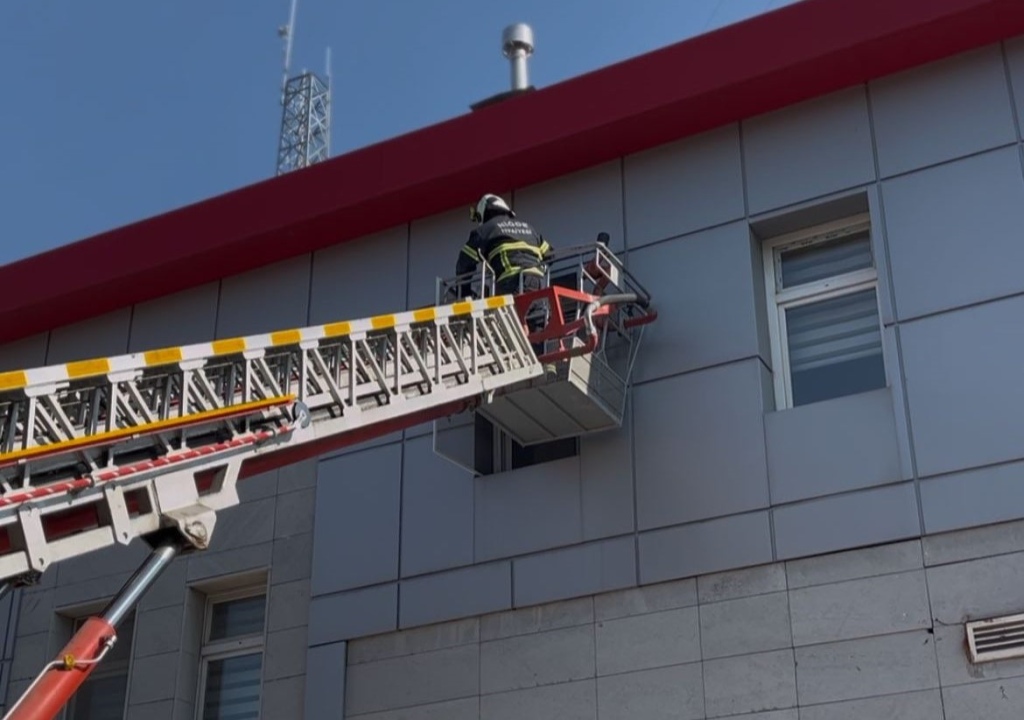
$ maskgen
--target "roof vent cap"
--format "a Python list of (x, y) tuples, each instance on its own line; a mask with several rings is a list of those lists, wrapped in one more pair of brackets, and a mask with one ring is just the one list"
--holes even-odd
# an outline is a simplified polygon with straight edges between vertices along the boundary
[(516, 23), (506, 27), (502, 34), (502, 48), (504, 56), (510, 60), (511, 70), (511, 87), (512, 91), (523, 90), (529, 87), (527, 67), (527, 58), (534, 53), (534, 39), (532, 27), (524, 23)]

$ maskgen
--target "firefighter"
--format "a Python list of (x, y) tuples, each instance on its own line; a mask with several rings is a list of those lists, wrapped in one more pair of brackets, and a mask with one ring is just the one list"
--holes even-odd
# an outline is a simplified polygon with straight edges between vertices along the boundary
[[(472, 272), (481, 261), (488, 264), (495, 276), (495, 292), (499, 295), (527, 292), (543, 287), (544, 276), (543, 263), (550, 256), (551, 246), (533, 226), (517, 217), (501, 197), (489, 193), (484, 195), (471, 210), (471, 220), (479, 225), (471, 233), (465, 245), (461, 250), (456, 265), (456, 275), (462, 275)], [(469, 283), (465, 282), (460, 288), (459, 297), (466, 297), (469, 293)]]
[[(501, 197), (489, 193), (484, 195), (470, 211), (472, 221), (478, 224), (459, 253), (456, 265), (456, 276), (469, 274), (481, 263), (487, 263), (495, 276), (495, 293), (499, 295), (525, 293), (544, 287), (545, 272), (542, 266), (551, 256), (552, 247), (533, 226), (517, 217)], [(544, 319), (528, 312), (527, 325), (530, 334), (543, 329)], [(458, 292), (459, 297), (466, 297), (472, 294), (470, 281), (466, 280), (461, 285)], [(538, 356), (544, 353), (544, 342), (531, 344)], [(544, 365), (545, 373), (556, 374), (555, 366), (549, 363)]]

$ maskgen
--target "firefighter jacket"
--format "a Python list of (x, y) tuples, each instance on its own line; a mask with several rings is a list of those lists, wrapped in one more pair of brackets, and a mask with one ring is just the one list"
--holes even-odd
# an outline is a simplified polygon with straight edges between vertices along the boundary
[(499, 282), (515, 276), (524, 270), (539, 272), (539, 267), (551, 251), (551, 247), (539, 232), (526, 222), (507, 215), (499, 215), (486, 221), (472, 231), (457, 260), (456, 275), (462, 275), (473, 271), (480, 262), (487, 262)]

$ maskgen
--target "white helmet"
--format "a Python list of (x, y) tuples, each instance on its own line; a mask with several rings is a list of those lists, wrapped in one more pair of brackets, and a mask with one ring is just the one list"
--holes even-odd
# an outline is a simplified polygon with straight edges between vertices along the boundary
[(471, 220), (477, 223), (483, 223), (487, 209), (498, 209), (513, 217), (515, 216), (513, 212), (502, 198), (494, 194), (488, 194), (482, 196), (475, 207), (471, 208), (470, 213)]

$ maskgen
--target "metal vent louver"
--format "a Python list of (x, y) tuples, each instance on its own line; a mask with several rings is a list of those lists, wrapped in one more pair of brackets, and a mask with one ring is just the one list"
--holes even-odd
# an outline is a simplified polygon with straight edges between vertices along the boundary
[(1019, 614), (966, 623), (966, 628), (969, 651), (972, 663), (980, 663), (1006, 659), (1024, 657), (1024, 614)]

